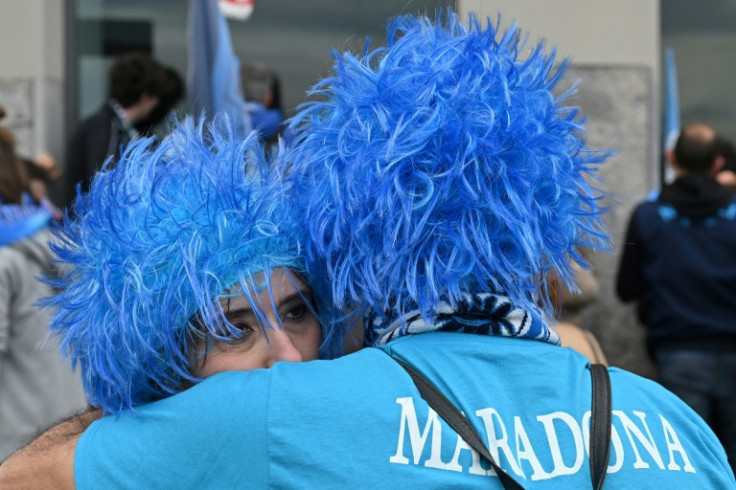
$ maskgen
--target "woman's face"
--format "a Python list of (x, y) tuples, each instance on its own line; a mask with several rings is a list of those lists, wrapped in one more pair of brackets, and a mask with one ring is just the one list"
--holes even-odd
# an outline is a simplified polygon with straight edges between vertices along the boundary
[(228, 321), (243, 332), (242, 337), (229, 342), (214, 340), (206, 355), (200, 355), (193, 365), (192, 374), (202, 378), (224, 371), (244, 371), (271, 367), (274, 363), (283, 361), (296, 362), (313, 360), (318, 358), (322, 335), (320, 323), (314, 315), (311, 308), (312, 297), (310, 288), (295, 274), (288, 275), (283, 269), (275, 269), (270, 278), (273, 304), (268, 289), (264, 287), (257, 297), (262, 305), (267, 322), (271, 327), (264, 332), (247, 298), (243, 295), (221, 300)]

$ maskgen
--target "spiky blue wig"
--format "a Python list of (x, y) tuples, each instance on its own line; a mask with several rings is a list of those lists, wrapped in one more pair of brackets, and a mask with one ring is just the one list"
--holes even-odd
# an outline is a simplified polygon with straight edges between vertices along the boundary
[(465, 292), (492, 291), (507, 294), (517, 306), (532, 311), (540, 300), (550, 311), (543, 279), (549, 271), (557, 271), (569, 285), (571, 279), (569, 258), (582, 262), (574, 247), (602, 246), (608, 241), (599, 217), (601, 192), (588, 183), (607, 154), (587, 149), (577, 108), (561, 104), (575, 89), (556, 96), (553, 91), (568, 66), (565, 60), (556, 68), (555, 51), (546, 54), (542, 44), (525, 49), (525, 39), (515, 26), (502, 33), (489, 19), (485, 28), (473, 15), (464, 26), (453, 12), (446, 11), (435, 22), (423, 17), (401, 16), (389, 23), (387, 48), (365, 49), (364, 55), (336, 54), (333, 74), (317, 84), (291, 124), (298, 138), (284, 159), (291, 165), (309, 230), (308, 267), (323, 266), (338, 307), (360, 302), (377, 312), (401, 313), (418, 307), (426, 319), (441, 299), (455, 301)]
[(146, 139), (132, 141), (115, 167), (105, 169), (96, 176), (87, 195), (78, 197), (74, 205), (75, 221), (67, 217), (60, 235), (62, 244), (54, 249), (67, 272), (57, 284), (62, 291), (47, 302), (57, 309), (50, 328), (62, 337), (62, 350), (82, 371), (84, 384), (91, 403), (102, 407), (108, 413), (115, 413), (180, 391), (187, 383), (197, 381), (189, 374), (194, 339), (203, 337), (231, 339), (241, 334), (227, 322), (218, 299), (226, 294), (247, 294), (263, 286), (257, 273), (282, 266), (303, 274), (304, 262), (300, 246), (302, 225), (291, 209), (290, 198), (282, 180), (266, 162), (254, 135), (239, 141), (225, 123), (207, 128), (189, 119), (182, 122), (162, 142)]

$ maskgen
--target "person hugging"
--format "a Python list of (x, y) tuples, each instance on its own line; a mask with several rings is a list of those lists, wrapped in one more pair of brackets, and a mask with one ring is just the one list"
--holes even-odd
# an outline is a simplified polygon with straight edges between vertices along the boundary
[(53, 284), (62, 290), (46, 303), (56, 309), (50, 329), (62, 339), (61, 348), (73, 365), (80, 365), (89, 403), (112, 415), (174, 394), (217, 372), (266, 368), (280, 361), (306, 361), (329, 355), (331, 336), (323, 338), (316, 308), (317, 299), (308, 285), (302, 254), (301, 223), (292, 209), (291, 193), (274, 167), (267, 163), (254, 135), (238, 141), (224, 118), (210, 125), (188, 119), (172, 125), (172, 133), (160, 142), (152, 138), (133, 140), (115, 166), (109, 165), (95, 177), (88, 194), (78, 196), (73, 209), (75, 220), (66, 217), (56, 251), (67, 272)]

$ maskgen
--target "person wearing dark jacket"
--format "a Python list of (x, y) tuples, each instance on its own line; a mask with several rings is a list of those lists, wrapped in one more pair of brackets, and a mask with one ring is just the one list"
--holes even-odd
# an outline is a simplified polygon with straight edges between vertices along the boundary
[(617, 293), (622, 302), (639, 301), (639, 317), (648, 328), (647, 344), (659, 370), (659, 381), (686, 402), (708, 422), (725, 447), (732, 468), (736, 467), (736, 375), (736, 278), (734, 271), (736, 242), (736, 201), (732, 190), (719, 184), (715, 177), (724, 162), (718, 151), (718, 140), (715, 130), (697, 122), (684, 128), (669, 159), (675, 171), (676, 180), (663, 188), (656, 200), (640, 204), (632, 214), (623, 248), (617, 281)]
[(111, 155), (115, 161), (121, 154), (120, 150), (134, 137), (139, 135), (135, 125), (145, 120), (152, 114), (159, 104), (163, 84), (164, 70), (160, 64), (147, 54), (141, 53), (129, 53), (117, 59), (110, 70), (108, 99), (100, 109), (79, 124), (75, 129), (67, 145), (66, 154), (66, 161), (68, 184), (73, 190), (79, 182), (83, 192), (87, 190), (92, 177)]

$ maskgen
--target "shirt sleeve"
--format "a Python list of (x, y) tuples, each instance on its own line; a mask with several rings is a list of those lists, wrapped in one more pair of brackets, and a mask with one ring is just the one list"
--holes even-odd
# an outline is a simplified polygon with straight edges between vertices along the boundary
[(91, 425), (80, 438), (75, 454), (75, 481), (78, 489), (99, 488), (102, 481), (109, 488), (263, 488), (268, 486), (267, 404), (269, 385), (268, 370), (247, 372), (230, 372), (213, 375), (197, 385), (173, 396), (116, 416), (107, 416)]

